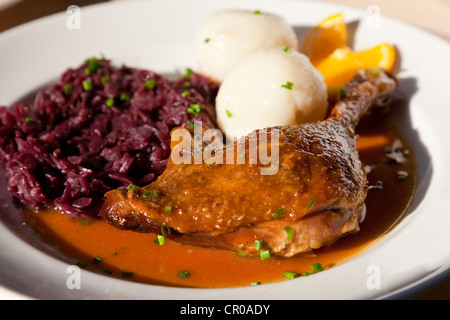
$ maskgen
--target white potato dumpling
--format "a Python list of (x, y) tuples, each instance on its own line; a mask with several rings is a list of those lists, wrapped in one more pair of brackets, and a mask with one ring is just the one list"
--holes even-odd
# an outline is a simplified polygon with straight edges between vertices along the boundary
[(323, 120), (326, 116), (328, 105), (327, 87), (322, 74), (313, 66), (305, 55), (293, 49), (271, 48), (257, 51), (251, 54), (227, 75), (220, 87), (216, 100), (217, 121), (220, 129), (225, 133), (228, 139), (236, 139), (254, 130), (275, 126), (298, 124)]
[(199, 72), (209, 77), (218, 81), (223, 81), (226, 74), (240, 62), (250, 53), (260, 49), (287, 46), (296, 49), (299, 47), (297, 35), (291, 26), (282, 18), (274, 14), (241, 10), (226, 10), (212, 14), (198, 30), (195, 42), (195, 48), (198, 67)]

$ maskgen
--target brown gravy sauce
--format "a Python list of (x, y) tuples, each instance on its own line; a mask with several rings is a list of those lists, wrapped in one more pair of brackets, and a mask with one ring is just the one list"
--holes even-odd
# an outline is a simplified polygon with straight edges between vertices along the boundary
[[(282, 274), (287, 271), (300, 274), (311, 270), (311, 265), (318, 262), (326, 269), (345, 262), (367, 249), (395, 226), (407, 212), (415, 193), (417, 182), (417, 171), (414, 153), (408, 141), (404, 139), (386, 115), (373, 115), (362, 119), (357, 130), (360, 136), (358, 143), (361, 161), (371, 170), (368, 174), (369, 184), (375, 186), (369, 193), (366, 202), (367, 210), (365, 220), (361, 223), (359, 232), (345, 236), (329, 246), (310, 253), (289, 258), (272, 257), (266, 260), (255, 257), (241, 256), (231, 252), (197, 247), (176, 243), (167, 239), (165, 244), (161, 245), (155, 243), (156, 236), (152, 234), (143, 234), (130, 231), (121, 231), (111, 226), (102, 220), (70, 219), (66, 214), (51, 210), (34, 213), (23, 211), (24, 219), (43, 241), (51, 244), (74, 262), (87, 269), (107, 275), (145, 283), (173, 286), (198, 287), (209, 288), (246, 286), (256, 283), (261, 284), (288, 279)], [(180, 278), (179, 271), (189, 271), (189, 276)], [(405, 158), (406, 162), (397, 162)], [(401, 141), (402, 146), (396, 144)]]

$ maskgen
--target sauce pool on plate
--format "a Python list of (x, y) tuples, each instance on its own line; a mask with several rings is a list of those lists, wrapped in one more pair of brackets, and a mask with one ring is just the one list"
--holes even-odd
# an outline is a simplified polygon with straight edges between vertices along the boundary
[(76, 264), (83, 268), (109, 276), (145, 283), (170, 286), (212, 288), (246, 286), (285, 280), (299, 276), (311, 276), (318, 271), (314, 266), (321, 266), (324, 270), (346, 262), (374, 244), (398, 223), (406, 213), (414, 197), (417, 181), (417, 171), (413, 149), (390, 120), (388, 115), (372, 115), (362, 119), (357, 131), (359, 135), (358, 146), (361, 160), (366, 166), (369, 183), (372, 187), (366, 201), (366, 214), (358, 232), (346, 236), (328, 246), (309, 253), (289, 258), (270, 257), (264, 260), (258, 257), (243, 256), (233, 252), (198, 247), (177, 243), (170, 240), (170, 236), (159, 242), (156, 235), (116, 229), (103, 220), (83, 217), (71, 218), (65, 213), (54, 210), (47, 210), (36, 213), (23, 209), (23, 218), (43, 241), (51, 244)]

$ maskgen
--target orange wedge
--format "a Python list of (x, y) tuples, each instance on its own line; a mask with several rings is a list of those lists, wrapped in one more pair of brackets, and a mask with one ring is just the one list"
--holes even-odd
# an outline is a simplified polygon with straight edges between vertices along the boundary
[(330, 94), (337, 92), (343, 84), (351, 80), (358, 70), (363, 69), (377, 68), (389, 71), (393, 70), (396, 54), (395, 48), (391, 44), (383, 43), (362, 51), (356, 52), (347, 46), (347, 31), (343, 16), (339, 13), (331, 16), (323, 20), (315, 27), (309, 30), (302, 43), (301, 52), (308, 56), (313, 65), (323, 74)]
[(341, 86), (353, 78), (357, 71), (363, 69), (379, 68), (384, 70), (391, 71), (395, 60), (395, 48), (391, 45), (387, 43), (383, 43), (369, 49), (358, 52), (353, 51), (347, 47), (339, 48), (327, 57), (314, 65), (324, 76), (326, 84), (330, 87), (337, 87)]
[(364, 69), (373, 68), (379, 68), (384, 70), (391, 71), (393, 68), (396, 56), (396, 52), (394, 46), (388, 43), (382, 43), (372, 48), (362, 51), (356, 53), (356, 59), (362, 63)]
[(347, 47), (336, 49), (333, 53), (315, 65), (319, 72), (321, 72), (325, 79), (325, 82), (328, 87), (339, 86), (343, 84), (353, 77), (355, 70), (360, 70), (360, 63), (356, 60), (354, 51)]
[(330, 54), (334, 52), (335, 49), (346, 46), (347, 40), (347, 32), (345, 22), (342, 14), (338, 13), (327, 18), (322, 21), (315, 27), (311, 28), (305, 36), (300, 51), (309, 57), (313, 64), (325, 58)]

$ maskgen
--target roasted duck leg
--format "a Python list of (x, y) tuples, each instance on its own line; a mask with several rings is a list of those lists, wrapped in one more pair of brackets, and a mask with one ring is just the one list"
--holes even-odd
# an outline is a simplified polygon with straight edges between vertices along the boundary
[[(178, 164), (170, 162), (161, 176), (150, 185), (139, 188), (113, 190), (107, 193), (100, 215), (116, 228), (160, 234), (164, 232), (167, 236), (170, 227), (170, 239), (189, 244), (237, 251), (250, 255), (257, 255), (267, 250), (272, 254), (286, 257), (316, 249), (331, 243), (340, 237), (357, 229), (364, 212), (364, 204), (369, 187), (356, 147), (355, 129), (362, 115), (376, 107), (387, 107), (397, 86), (397, 81), (382, 71), (361, 70), (343, 89), (345, 93), (337, 102), (326, 120), (302, 125), (267, 128), (268, 136), (278, 132), (278, 171), (274, 174), (261, 174), (261, 170), (265, 165), (248, 161), (250, 156), (247, 148), (245, 155), (239, 154), (237, 141), (233, 144), (235, 160), (241, 157), (247, 161), (243, 164)], [(259, 130), (242, 138), (241, 143), (260, 142)], [(273, 141), (268, 137), (264, 143), (269, 147)]]

